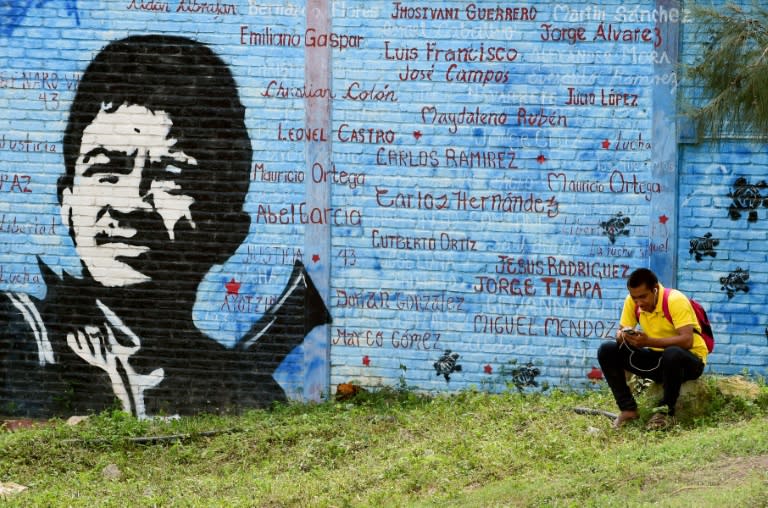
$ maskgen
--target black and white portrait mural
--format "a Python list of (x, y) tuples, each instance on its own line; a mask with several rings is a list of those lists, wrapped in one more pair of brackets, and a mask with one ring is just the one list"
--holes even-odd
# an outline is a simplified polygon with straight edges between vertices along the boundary
[(626, 295), (626, 278), (636, 268), (651, 268), (665, 285), (695, 296), (712, 315), (720, 345), (706, 363), (711, 372), (765, 375), (764, 329), (768, 323), (753, 311), (765, 301), (768, 272), (768, 150), (752, 134), (716, 143), (696, 134), (680, 105), (704, 103), (703, 89), (682, 70), (708, 60), (700, 23), (677, 2), (542, 2), (256, 1), (9, 0), (0, 6), (0, 91), (0, 416), (85, 414), (115, 407), (143, 416), (237, 411), (281, 401), (323, 401), (344, 384), (369, 389), (406, 386), (425, 393), (450, 393), (470, 389), (541, 391), (552, 385), (592, 391), (602, 380), (595, 357), (600, 341), (615, 339), (617, 313)]
[(63, 140), (64, 171), (57, 183), (62, 227), (72, 240), (81, 266), (80, 274), (59, 273), (40, 258), (40, 270), (45, 287), (44, 298), (13, 291), (0, 293), (0, 403), (3, 413), (31, 416), (78, 414), (119, 407), (138, 416), (226, 411), (260, 406), (287, 398), (272, 374), (313, 327), (329, 322), (328, 310), (300, 261), (296, 259), (283, 291), (233, 345), (225, 345), (206, 334), (195, 324), (194, 307), (202, 281), (212, 268), (229, 260), (248, 235), (251, 219), (244, 206), (249, 191), (252, 148), (236, 83), (226, 64), (208, 46), (184, 37), (145, 34), (111, 42), (97, 54), (81, 76), (69, 113)]

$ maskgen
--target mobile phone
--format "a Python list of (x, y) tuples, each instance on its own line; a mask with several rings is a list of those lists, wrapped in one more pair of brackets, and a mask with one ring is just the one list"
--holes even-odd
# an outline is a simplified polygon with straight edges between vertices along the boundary
[(636, 329), (632, 328), (626, 328), (622, 330), (623, 333), (627, 335), (635, 335), (638, 333)]

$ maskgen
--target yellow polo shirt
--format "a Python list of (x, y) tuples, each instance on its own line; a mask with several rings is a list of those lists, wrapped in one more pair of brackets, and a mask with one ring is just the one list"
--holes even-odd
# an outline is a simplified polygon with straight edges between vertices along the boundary
[[(678, 290), (671, 289), (668, 299), (668, 307), (673, 323), (669, 322), (663, 312), (663, 298), (664, 288), (660, 283), (656, 307), (653, 312), (640, 311), (639, 324), (645, 334), (650, 338), (664, 338), (678, 335), (676, 330), (690, 324), (694, 327), (693, 344), (689, 350), (706, 364), (708, 352), (707, 346), (700, 334), (700, 329), (697, 318), (687, 297)], [(638, 323), (636, 316), (636, 306), (631, 296), (626, 296), (620, 322), (622, 328), (629, 327), (635, 327)], [(651, 349), (659, 350), (661, 349), (651, 347)]]

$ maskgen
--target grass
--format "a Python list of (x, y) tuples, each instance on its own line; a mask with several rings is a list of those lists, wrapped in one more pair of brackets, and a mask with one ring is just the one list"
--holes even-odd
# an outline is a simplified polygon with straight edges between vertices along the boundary
[[(427, 397), (399, 389), (361, 395), (353, 401), (307, 405), (294, 404), (250, 412), (239, 417), (203, 416), (172, 421), (138, 421), (120, 412), (99, 414), (74, 427), (58, 421), (32, 429), (0, 434), (0, 483), (14, 482), (30, 488), (3, 501), (10, 506), (125, 506), (188, 506), (671, 506), (765, 506), (768, 498), (768, 388), (762, 387), (764, 394), (755, 405), (717, 400), (707, 418), (682, 423), (668, 432), (646, 432), (640, 422), (619, 432), (611, 430), (608, 417), (577, 415), (572, 409), (578, 405), (614, 411), (614, 403), (606, 391), (579, 393), (559, 391), (543, 394), (465, 392), (452, 396)], [(176, 436), (165, 440), (137, 439), (149, 436)], [(104, 470), (109, 466), (119, 474), (110, 476)]]

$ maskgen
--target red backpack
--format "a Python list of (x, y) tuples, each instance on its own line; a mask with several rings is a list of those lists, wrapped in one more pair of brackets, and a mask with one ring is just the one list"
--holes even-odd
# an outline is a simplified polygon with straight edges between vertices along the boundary
[[(714, 346), (714, 337), (710, 322), (705, 310), (700, 303), (693, 299), (688, 298), (697, 319), (701, 331), (700, 335), (707, 346), (708, 352), (712, 353)], [(669, 309), (669, 304), (668, 300), (671, 289), (665, 287), (662, 299), (662, 310), (667, 320), (671, 323), (673, 322)], [(635, 314), (639, 322), (640, 310), (636, 305)]]

